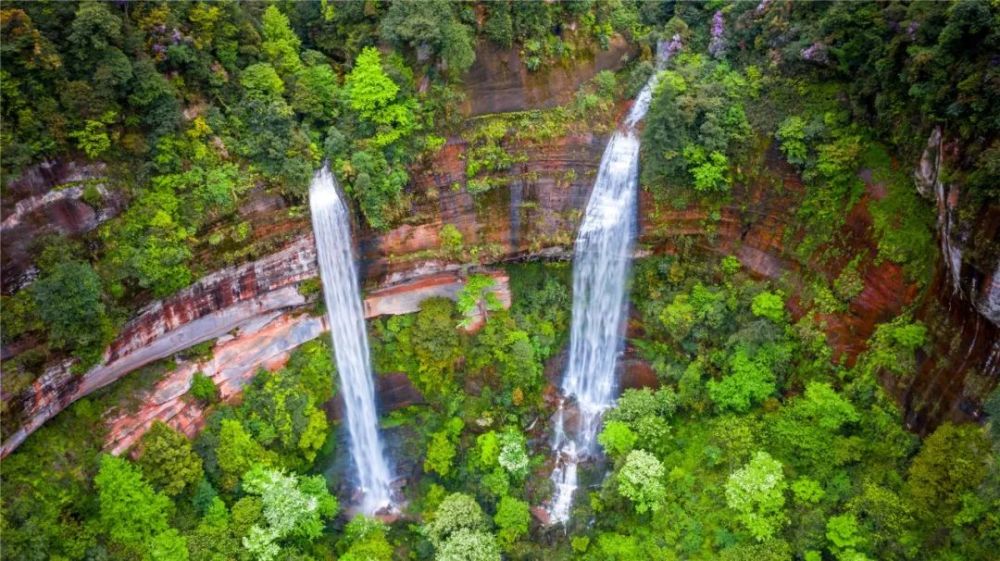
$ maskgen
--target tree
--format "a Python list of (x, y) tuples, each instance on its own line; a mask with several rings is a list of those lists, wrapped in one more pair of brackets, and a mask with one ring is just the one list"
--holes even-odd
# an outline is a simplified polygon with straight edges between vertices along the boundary
[(451, 469), (453, 459), (457, 453), (456, 443), (464, 427), (464, 423), (461, 418), (455, 417), (448, 421), (443, 429), (433, 434), (428, 445), (428, 449), (423, 468), (428, 471), (435, 471), (442, 476), (447, 476)]
[(113, 328), (106, 313), (100, 279), (89, 263), (73, 260), (56, 264), (51, 271), (33, 284), (31, 289), (39, 316), (47, 327), (51, 343), (55, 346), (73, 350), (89, 358), (89, 362), (96, 362), (104, 345), (113, 336)]
[(608, 421), (601, 432), (598, 436), (598, 441), (610, 457), (614, 459), (622, 458), (632, 450), (636, 443), (638, 437), (629, 427), (626, 423), (619, 421)]
[(495, 539), (491, 534), (483, 531), (475, 531), (463, 528), (458, 530), (447, 539), (439, 548), (435, 556), (435, 561), (500, 561), (501, 555)]
[(302, 69), (302, 63), (298, 53), (301, 42), (290, 26), (288, 18), (276, 6), (272, 5), (266, 8), (262, 20), (262, 30), (264, 38), (261, 47), (264, 53), (277, 69), (287, 76), (294, 75)]
[(273, 462), (273, 454), (263, 449), (261, 445), (255, 441), (238, 420), (232, 419), (224, 419), (221, 424), (219, 435), (219, 441), (216, 451), (218, 466), (221, 472), (221, 485), (223, 489), (230, 490), (235, 489), (240, 480), (247, 471), (256, 464), (269, 465)]
[(740, 348), (730, 357), (728, 367), (730, 373), (720, 380), (710, 380), (707, 385), (709, 397), (721, 410), (730, 410), (738, 412), (746, 412), (752, 405), (765, 399), (776, 391), (775, 378), (774, 373), (764, 361), (751, 358), (746, 349)]
[(778, 451), (782, 451), (782, 457), (786, 457), (792, 465), (821, 477), (831, 475), (831, 470), (849, 461), (860, 459), (852, 449), (857, 448), (854, 440), (841, 435), (843, 428), (859, 421), (861, 416), (852, 404), (826, 383), (810, 382), (802, 395), (790, 401), (767, 426)]
[(528, 533), (531, 516), (528, 503), (509, 496), (505, 496), (500, 500), (494, 520), (499, 530), (497, 536), (500, 542), (505, 548), (509, 548), (519, 537)]
[(452, 493), (443, 499), (441, 503), (434, 512), (433, 519), (424, 526), (424, 533), (436, 548), (440, 548), (451, 536), (460, 531), (464, 530), (475, 533), (488, 531), (488, 522), (481, 508), (471, 496), (461, 493)]
[(780, 125), (776, 135), (781, 142), (780, 147), (786, 156), (788, 162), (800, 166), (805, 165), (808, 155), (808, 148), (805, 142), (805, 123), (801, 117), (792, 115), (786, 118)]
[(357, 515), (344, 527), (344, 537), (338, 545), (346, 544), (347, 548), (339, 557), (339, 561), (392, 561), (394, 549), (386, 538), (387, 526), (381, 521), (361, 515)]
[(359, 112), (363, 117), (374, 121), (378, 112), (386, 107), (396, 98), (399, 88), (383, 71), (379, 51), (373, 47), (365, 47), (355, 60), (354, 66), (346, 78), (345, 85), (348, 95), (349, 106), (354, 110)]
[(933, 524), (957, 511), (963, 493), (977, 487), (983, 480), (988, 472), (989, 442), (981, 427), (971, 424), (957, 426), (950, 423), (940, 425), (924, 442), (923, 446), (908, 469), (905, 493), (918, 516), (927, 522)]
[(631, 501), (637, 513), (656, 512), (660, 509), (666, 496), (666, 489), (662, 481), (665, 471), (661, 462), (654, 456), (644, 450), (633, 450), (627, 456), (624, 464), (616, 476), (616, 480), (620, 494)]
[(202, 460), (192, 450), (191, 443), (187, 437), (160, 421), (154, 421), (152, 427), (143, 436), (141, 445), (142, 451), (138, 464), (147, 480), (168, 496), (176, 496), (189, 486), (196, 484), (203, 477)]
[(458, 21), (453, 10), (453, 5), (445, 0), (430, 0), (421, 2), (393, 2), (381, 23), (381, 34), (383, 39), (398, 46), (408, 46), (416, 50), (420, 56), (421, 51), (429, 50), (438, 54), (451, 75), (457, 76), (465, 72), (475, 60), (475, 52), (473, 48), (473, 36), (468, 27)]
[(133, 551), (145, 552), (161, 534), (169, 531), (168, 520), (174, 506), (168, 497), (155, 491), (142, 477), (140, 471), (126, 460), (108, 455), (101, 456), (100, 469), (94, 481), (98, 491), (98, 501), (100, 508), (100, 523), (114, 541)]
[(331, 67), (325, 64), (317, 64), (304, 69), (297, 74), (294, 88), (292, 92), (291, 105), (298, 112), (317, 122), (330, 122), (337, 114), (337, 98), (339, 90), (336, 76)]
[(326, 483), (321, 475), (309, 476), (289, 475), (280, 470), (271, 469), (257, 464), (243, 476), (243, 491), (261, 497), (263, 519), (267, 525), (254, 524), (243, 541), (244, 546), (258, 561), (269, 561), (276, 558), (280, 552), (279, 541), (288, 538), (301, 538), (311, 542), (322, 535), (325, 522), (336, 514), (339, 507), (337, 501), (327, 490)]
[(785, 320), (784, 301), (783, 296), (780, 292), (774, 293), (765, 290), (754, 297), (751, 308), (753, 314), (758, 317), (762, 317), (770, 320), (776, 323), (780, 323)]
[(469, 277), (457, 295), (457, 307), (463, 319), (458, 326), (463, 327), (469, 327), (475, 315), (479, 314), (486, 318), (489, 312), (503, 309), (503, 305), (493, 290), (496, 283), (494, 278), (488, 275), (482, 275), (476, 274)]
[(784, 492), (787, 487), (784, 476), (782, 464), (763, 451), (758, 451), (746, 466), (735, 471), (728, 477), (725, 487), (726, 504), (737, 513), (737, 518), (756, 540), (762, 542), (772, 538), (787, 520), (784, 510), (785, 501)]
[(199, 371), (193, 375), (189, 394), (196, 400), (205, 405), (211, 404), (217, 402), (219, 398), (219, 392), (218, 388), (212, 380), (212, 378)]

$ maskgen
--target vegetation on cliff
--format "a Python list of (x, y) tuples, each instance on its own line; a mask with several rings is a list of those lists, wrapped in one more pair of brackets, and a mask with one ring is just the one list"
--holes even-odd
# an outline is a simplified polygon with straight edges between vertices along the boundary
[[(37, 242), (37, 279), (3, 299), (3, 343), (38, 342), (4, 364), (5, 393), (30, 385), (49, 359), (72, 354), (80, 370), (94, 363), (137, 303), (174, 293), (204, 273), (196, 248), (250, 242), (250, 225), (239, 218), (238, 208), (264, 189), (301, 206), (312, 169), (328, 159), (367, 227), (385, 231), (406, 220), (413, 194), (411, 178), (450, 137), (465, 140), (465, 190), (476, 196), (504, 189), (527, 152), (569, 132), (600, 131), (652, 69), (653, 39), (677, 37), (682, 48), (662, 69), (642, 137), (642, 184), (658, 208), (699, 208), (708, 239), (727, 209), (750, 207), (747, 185), (769, 185), (789, 206), (783, 242), (802, 275), (762, 281), (733, 255), (715, 255), (686, 238), (634, 262), (625, 368), (627, 385), (597, 437), (607, 457), (581, 471), (581, 491), (566, 529), (546, 526), (541, 506), (550, 498), (552, 391), (569, 335), (570, 267), (565, 262), (509, 265), (513, 302), (509, 311), (484, 296), (492, 277), (472, 275), (457, 300), (429, 298), (416, 313), (372, 320), (368, 326), (376, 372), (405, 374), (422, 401), (382, 417), (406, 497), (400, 519), (385, 521), (345, 513), (351, 483), (344, 479), (346, 452), (328, 407), (336, 393), (326, 338), (302, 345), (276, 372), (260, 371), (236, 402), (220, 403), (212, 380), (198, 373), (187, 397), (207, 408), (205, 426), (192, 438), (156, 422), (127, 456), (104, 454), (106, 410), (123, 408), (169, 366), (155, 365), (71, 406), (30, 438), (2, 464), (2, 559), (254, 560), (744, 559), (821, 561), (991, 559), (1000, 545), (1000, 390), (984, 403), (985, 424), (941, 424), (923, 440), (909, 432), (884, 382), (911, 376), (930, 349), (928, 327), (908, 309), (880, 320), (860, 352), (847, 352), (827, 337), (828, 325), (863, 293), (869, 268), (888, 261), (902, 268), (909, 284), (927, 288), (938, 262), (934, 208), (918, 194), (908, 173), (935, 126), (962, 147), (947, 176), (965, 187), (961, 213), (997, 202), (1000, 10), (990, 1), (854, 3), (610, 1), (531, 2), (394, 2), (5, 3), (2, 10), (3, 174), (13, 177), (47, 157), (108, 161), (111, 186), (127, 194), (128, 209), (79, 241), (48, 237)], [(515, 49), (528, 72), (568, 63), (618, 34), (639, 46), (639, 60), (620, 73), (600, 72), (565, 107), (465, 120), (458, 107), (478, 41)], [(440, 256), (472, 267), (479, 258), (453, 225), (444, 225)], [(871, 247), (843, 233), (852, 213), (864, 213)], [(485, 325), (469, 333), (468, 311), (485, 310)]]

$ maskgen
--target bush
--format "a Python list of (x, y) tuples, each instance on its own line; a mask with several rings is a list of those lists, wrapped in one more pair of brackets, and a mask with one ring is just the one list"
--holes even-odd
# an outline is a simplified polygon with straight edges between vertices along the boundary
[(199, 371), (194, 374), (192, 379), (191, 386), (188, 393), (195, 399), (204, 404), (215, 404), (219, 399), (219, 391), (212, 378)]

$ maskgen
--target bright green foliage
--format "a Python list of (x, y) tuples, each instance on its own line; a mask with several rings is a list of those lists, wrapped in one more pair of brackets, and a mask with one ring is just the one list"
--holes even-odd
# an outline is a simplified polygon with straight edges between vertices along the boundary
[(317, 122), (329, 121), (336, 117), (338, 112), (338, 102), (337, 98), (339, 91), (337, 77), (331, 68), (324, 64), (318, 64), (304, 69), (298, 72), (291, 98), (291, 105), (298, 112)]
[(806, 163), (808, 154), (808, 148), (805, 142), (806, 138), (805, 127), (805, 123), (801, 117), (797, 116), (788, 116), (781, 124), (777, 132), (777, 136), (781, 143), (780, 148), (790, 163), (802, 166)]
[(909, 468), (905, 490), (915, 508), (918, 517), (930, 523), (940, 520), (957, 511), (962, 494), (977, 487), (987, 474), (989, 442), (981, 429), (974, 425), (956, 426), (946, 422), (926, 439), (922, 448)]
[(784, 301), (783, 295), (780, 292), (776, 293), (765, 291), (754, 297), (752, 304), (752, 311), (755, 316), (766, 318), (777, 323), (781, 323), (785, 320)]
[(424, 470), (428, 472), (435, 472), (444, 477), (450, 473), (453, 461), (457, 453), (456, 448), (451, 439), (448, 431), (438, 431), (432, 435), (428, 445), (426, 456), (424, 462)]
[(378, 112), (384, 110), (396, 98), (399, 88), (383, 71), (378, 50), (372, 47), (366, 47), (356, 58), (353, 69), (348, 75), (345, 82), (351, 109), (357, 111), (364, 117), (370, 120), (378, 120), (376, 116)]
[(619, 493), (631, 501), (637, 513), (656, 512), (662, 507), (662, 502), (666, 495), (666, 489), (662, 480), (665, 473), (662, 463), (653, 455), (643, 450), (633, 450), (628, 454), (623, 465), (618, 472), (615, 479)]
[(217, 402), (219, 398), (219, 391), (212, 379), (208, 376), (201, 372), (196, 372), (193, 376), (189, 393), (193, 398), (205, 404), (211, 404)]
[(701, 192), (724, 191), (728, 189), (731, 182), (728, 173), (729, 162), (724, 154), (718, 151), (713, 151), (707, 154), (702, 147), (695, 145), (687, 145), (683, 151), (683, 156), (688, 164), (688, 171), (693, 179), (693, 186), (695, 190)]
[(170, 529), (155, 536), (149, 546), (148, 560), (153, 561), (188, 561), (189, 557), (188, 543), (185, 537), (181, 536), (176, 529)]
[(258, 464), (267, 465), (274, 463), (273, 455), (256, 442), (239, 421), (234, 419), (224, 419), (221, 424), (218, 446), (216, 452), (218, 467), (221, 472), (221, 486), (227, 490), (233, 490), (247, 471), (253, 466)]
[[(331, 374), (316, 376), (311, 380), (299, 376), (302, 371), (294, 369), (301, 364), (291, 364), (288, 368), (275, 374), (260, 374), (246, 391), (243, 407), (246, 426), (251, 429), (257, 442), (276, 450), (289, 459), (299, 455), (302, 465), (310, 465), (326, 439), (328, 423), (320, 402), (331, 395)], [(328, 357), (327, 352), (316, 352), (313, 358)], [(319, 372), (328, 371), (321, 366)], [(306, 362), (307, 367), (312, 365)]]
[(485, 532), (488, 528), (488, 522), (481, 508), (471, 496), (460, 493), (452, 493), (445, 498), (434, 512), (433, 519), (423, 527), (427, 537), (434, 546), (439, 548), (451, 537), (456, 533), (462, 530), (473, 532)]
[(924, 345), (928, 329), (919, 321), (913, 322), (905, 315), (901, 315), (889, 323), (879, 324), (869, 342), (869, 348), (858, 362), (857, 368), (865, 375), (874, 377), (882, 368), (899, 376), (910, 376), (916, 371), (915, 351)]
[(271, 5), (265, 9), (262, 19), (262, 30), (264, 38), (261, 47), (265, 55), (282, 74), (289, 75), (294, 75), (303, 68), (298, 53), (301, 42), (290, 26), (288, 18), (275, 6)]
[(242, 71), (240, 79), (249, 96), (258, 97), (265, 100), (278, 100), (285, 91), (285, 85), (276, 70), (271, 64), (265, 63), (257, 63), (247, 67)]
[(528, 533), (531, 516), (528, 503), (524, 501), (508, 496), (503, 496), (497, 507), (497, 511), (493, 519), (498, 528), (497, 539), (505, 548), (509, 547), (517, 540)]
[(439, 233), (439, 238), (441, 242), (441, 247), (451, 259), (456, 259), (460, 258), (464, 249), (464, 242), (462, 233), (452, 224), (444, 224)]
[(808, 478), (803, 477), (794, 481), (791, 486), (794, 495), (797, 502), (804, 504), (816, 504), (824, 498), (825, 492), (820, 484), (816, 481)]
[(112, 540), (133, 551), (144, 552), (160, 534), (169, 531), (168, 519), (173, 509), (170, 499), (154, 490), (142, 477), (139, 470), (124, 459), (107, 455), (102, 457), (100, 470), (93, 481), (97, 489), (100, 508), (100, 522)]
[(630, 429), (628, 424), (620, 421), (608, 421), (598, 436), (598, 441), (609, 456), (615, 459), (622, 458), (632, 450), (638, 439), (637, 435)]
[(248, 535), (243, 541), (243, 545), (257, 561), (270, 561), (279, 557), (281, 549), (277, 542), (289, 538), (316, 539), (322, 534), (325, 522), (336, 514), (339, 507), (337, 501), (329, 492), (322, 476), (300, 477), (264, 467), (258, 464), (245, 474), (243, 480), (243, 491), (261, 497), (264, 524), (251, 527)]
[(471, 323), (475, 313), (488, 318), (488, 312), (498, 311), (504, 307), (493, 289), (496, 283), (492, 276), (476, 274), (469, 277), (458, 293), (456, 299), (458, 311), (464, 317), (459, 327), (468, 327)]
[(719, 409), (740, 412), (745, 412), (753, 405), (772, 395), (776, 389), (774, 373), (768, 364), (759, 358), (751, 357), (745, 349), (739, 349), (729, 358), (728, 369), (729, 373), (720, 380), (709, 380), (707, 387), (709, 396)]
[(111, 142), (106, 130), (106, 126), (102, 121), (88, 120), (85, 126), (82, 130), (72, 132), (68, 135), (76, 139), (78, 145), (89, 158), (96, 158), (111, 148)]
[(500, 448), (497, 457), (498, 464), (512, 476), (515, 478), (520, 479), (527, 475), (529, 463), (529, 458), (524, 435), (518, 430), (513, 428), (509, 428), (500, 434), (499, 439)]
[(729, 159), (740, 153), (751, 131), (743, 105), (748, 89), (745, 78), (724, 64), (710, 61), (699, 55), (681, 54), (670, 59), (670, 68), (663, 76), (655, 92), (643, 132), (642, 147), (644, 153), (643, 184), (657, 191), (667, 187), (692, 185), (699, 193), (724, 192), (730, 186)]
[(435, 561), (500, 561), (501, 555), (495, 539), (491, 534), (481, 531), (474, 531), (464, 528), (453, 533), (439, 548), (435, 556)]
[(726, 504), (737, 513), (737, 518), (757, 541), (764, 541), (774, 536), (787, 521), (784, 511), (785, 500), (784, 493), (787, 487), (781, 463), (765, 452), (759, 450), (746, 466), (735, 471), (729, 476), (725, 486)]
[(84, 359), (85, 363), (92, 364), (98, 360), (105, 344), (112, 338), (114, 331), (106, 312), (100, 279), (89, 264), (77, 261), (69, 261), (56, 264), (53, 269), (32, 285), (30, 289), (38, 315), (47, 327), (50, 342), (55, 346), (72, 350)]
[(860, 420), (860, 416), (854, 406), (826, 383), (813, 382), (808, 384), (803, 395), (793, 400), (780, 411), (769, 426), (769, 432), (780, 450), (787, 451), (787, 461), (819, 475), (829, 476), (829, 469), (860, 459), (857, 439), (842, 436), (845, 427)]
[(203, 477), (202, 460), (192, 451), (191, 442), (182, 434), (160, 421), (155, 421), (143, 437), (141, 442), (142, 454), (138, 462), (146, 480), (168, 496), (176, 496), (189, 486), (196, 484)]
[(850, 513), (831, 517), (827, 522), (826, 535), (831, 544), (831, 548), (839, 560), (861, 561), (867, 558), (857, 550), (864, 549), (865, 541), (861, 535), (857, 520)]
[(378, 520), (361, 515), (357, 515), (344, 527), (344, 537), (339, 544), (348, 546), (346, 550), (337, 558), (341, 561), (391, 561), (393, 557), (393, 547), (388, 541), (386, 534), (388, 529), (384, 523)]

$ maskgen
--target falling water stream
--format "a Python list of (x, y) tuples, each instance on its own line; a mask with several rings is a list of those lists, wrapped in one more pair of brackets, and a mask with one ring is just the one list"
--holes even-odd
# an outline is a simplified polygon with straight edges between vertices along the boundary
[(350, 224), (350, 214), (339, 193), (335, 178), (325, 165), (314, 177), (310, 186), (310, 207), (325, 301), (337, 368), (340, 379), (340, 392), (344, 400), (344, 416), (347, 422), (351, 453), (356, 470), (362, 499), (360, 509), (370, 515), (393, 505), (390, 485), (392, 480), (377, 427), (377, 416), (372, 372), (357, 271), (353, 257)]
[(549, 507), (550, 521), (554, 523), (567, 521), (578, 484), (577, 473), (579, 463), (594, 454), (596, 436), (603, 412), (613, 404), (615, 394), (617, 357), (623, 346), (627, 304), (626, 281), (636, 229), (636, 206), (638, 179), (639, 139), (635, 126), (648, 110), (656, 80), (655, 73), (639, 94), (623, 125), (611, 138), (602, 157), (598, 173), (575, 244), (573, 262), (573, 303), (569, 360), (562, 386), (563, 398), (554, 419), (553, 449), (556, 455), (552, 477), (556, 492)]

